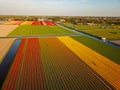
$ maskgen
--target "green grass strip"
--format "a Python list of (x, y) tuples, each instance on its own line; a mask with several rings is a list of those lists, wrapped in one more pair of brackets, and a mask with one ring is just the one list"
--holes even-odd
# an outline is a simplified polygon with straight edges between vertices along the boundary
[(60, 27), (58, 26), (33, 26), (24, 25), (20, 26), (17, 28), (7, 36), (37, 36), (48, 35), (63, 34), (75, 34), (77, 33), (68, 30)]
[(108, 45), (96, 40), (83, 36), (75, 36), (73, 37), (72, 35), (72, 38), (78, 41), (88, 47), (101, 54), (106, 57), (110, 59), (114, 62), (118, 64), (120, 64), (120, 49), (118, 48), (116, 48), (112, 46)]

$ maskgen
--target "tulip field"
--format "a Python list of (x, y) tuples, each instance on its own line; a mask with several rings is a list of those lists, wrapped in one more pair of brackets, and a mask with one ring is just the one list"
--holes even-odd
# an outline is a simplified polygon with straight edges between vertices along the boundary
[(54, 22), (46, 21), (48, 22), (40, 21), (11, 21), (4, 24), (5, 25), (30, 25), (34, 26), (38, 25), (45, 26), (57, 26)]
[[(120, 90), (120, 55), (119, 57), (120, 48), (116, 48), (108, 45), (108, 47), (105, 43), (97, 41), (96, 41), (88, 37), (82, 36), (77, 33), (58, 26), (53, 22), (46, 22), (40, 21), (42, 22), (34, 21), (13, 21), (3, 24), (5, 25), (0, 25), (0, 81), (0, 90)], [(2, 35), (1, 33), (5, 32), (6, 30), (6, 34)], [(69, 36), (71, 35), (79, 35), (77, 36)], [(39, 37), (43, 35), (45, 36), (43, 37)], [(47, 36), (51, 35), (51, 37)], [(34, 36), (36, 37), (31, 37)]]
[(71, 50), (79, 57), (85, 62), (94, 70), (99, 74), (102, 76), (117, 88), (119, 89), (120, 85), (120, 75), (119, 77), (120, 71), (120, 67), (119, 65), (114, 63), (109, 59), (103, 56), (89, 48), (78, 42), (73, 39), (72, 39), (69, 37), (64, 37), (60, 38), (62, 37), (58, 38)]
[(62, 28), (58, 26), (53, 22), (46, 22), (40, 21), (42, 22), (36, 21), (12, 21), (8, 22), (2, 25), (0, 25), (0, 37), (19, 37), (24, 36), (24, 37), (28, 36), (26, 37), (31, 36), (47, 36), (47, 35), (51, 36), (54, 35), (52, 36), (57, 35), (64, 35), (68, 34), (69, 35), (76, 34), (76, 33), (66, 29)]

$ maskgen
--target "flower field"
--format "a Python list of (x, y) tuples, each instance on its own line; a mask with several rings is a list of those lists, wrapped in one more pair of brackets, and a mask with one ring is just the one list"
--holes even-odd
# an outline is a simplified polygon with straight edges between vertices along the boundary
[(59, 40), (60, 40), (71, 50), (86, 63), (94, 70), (105, 79), (110, 83), (117, 89), (119, 89), (120, 87), (120, 74), (119, 76), (120, 72), (120, 67), (119, 65), (114, 63), (110, 60), (96, 52), (85, 46), (81, 44), (73, 39), (69, 37), (60, 37)]
[[(22, 90), (40, 90), (40, 89), (44, 90), (48, 90), (55, 89), (53, 90), (66, 89), (73, 89), (71, 90), (80, 89), (97, 89), (110, 90), (114, 88), (114, 87), (118, 89), (119, 89), (119, 77), (118, 75), (120, 71), (119, 70), (119, 65), (116, 64), (112, 62), (106, 58), (95, 52), (89, 49), (83, 45), (83, 46), (69, 37), (62, 37), (54, 38), (56, 37), (52, 38), (34, 38), (22, 39), (21, 43), (14, 59), (12, 62), (11, 66), (5, 80), (2, 83), (1, 89), (4, 90), (17, 90), (15, 89)], [(95, 54), (96, 57), (92, 57), (94, 56), (91, 54)], [(102, 62), (101, 64), (99, 61), (100, 59)], [(109, 68), (111, 64), (113, 67)], [(99, 56), (100, 57), (99, 60), (97, 60)], [(87, 51), (88, 52), (83, 52), (83, 51)], [(112, 78), (107, 78), (110, 77)]]
[(120, 53), (120, 48), (114, 47), (110, 45), (104, 44), (104, 43), (90, 38), (83, 36), (78, 36), (74, 37), (70, 37), (73, 38), (75, 40), (76, 40), (86, 46), (99, 53), (104, 56), (108, 58), (114, 62), (118, 64), (120, 64), (120, 56), (119, 51)]
[(88, 89), (86, 90), (90, 89), (94, 90), (100, 88), (98, 89), (105, 90), (112, 90), (114, 87), (111, 86), (107, 81), (103, 80), (101, 76), (97, 74), (85, 63), (77, 56), (66, 47), (59, 39), (55, 38), (33, 38), (29, 39), (22, 39), (22, 40), (15, 58), (14, 59), (13, 63), (12, 63), (5, 81), (4, 82), (1, 88), (3, 90), (17, 90), (15, 89), (22, 90), (67, 90), (65, 89), (69, 90)]
[(0, 25), (0, 90), (120, 90), (120, 54), (119, 56), (120, 49), (111, 45), (109, 45), (101, 41), (101, 42), (97, 40), (84, 36), (78, 33), (68, 29), (58, 26), (53, 22), (25, 21), (12, 21), (4, 24), (5, 25)]
[(30, 25), (35, 26), (39, 25), (44, 26), (58, 26), (53, 22), (45, 21), (47, 22), (41, 21), (11, 21), (4, 24), (7, 25)]
[(21, 24), (22, 25), (32, 25), (33, 22), (31, 21), (26, 21)]
[(28, 37), (33, 36), (45, 36), (49, 35), (47, 36), (62, 35), (67, 35), (67, 34), (69, 35), (74, 34), (78, 34), (74, 32), (60, 27), (55, 24), (54, 22), (50, 22), (46, 21), (47, 22), (40, 21), (42, 22), (38, 21), (11, 21), (9, 22), (8, 22), (2, 25), (0, 25), (0, 37), (20, 37), (24, 36), (24, 37), (28, 36), (26, 37), (30, 36)]

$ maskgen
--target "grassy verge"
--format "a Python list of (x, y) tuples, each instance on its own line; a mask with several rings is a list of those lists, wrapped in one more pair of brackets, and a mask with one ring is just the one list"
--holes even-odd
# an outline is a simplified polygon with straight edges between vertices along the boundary
[(106, 26), (99, 25), (101, 26), (97, 25), (92, 26), (88, 25), (77, 25), (77, 27), (76, 28), (72, 27), (75, 25), (71, 23), (61, 23), (64, 25), (77, 30), (90, 34), (100, 37), (104, 37), (108, 39), (109, 40), (119, 40), (120, 38), (120, 28), (118, 26), (112, 25), (114, 26), (110, 25), (104, 25)]
[(120, 54), (120, 49), (116, 48), (112, 46), (107, 45), (103, 43), (89, 38), (84, 36), (73, 36), (75, 37), (71, 37), (74, 39), (85, 45), (90, 48), (99, 53), (106, 57), (119, 64), (120, 64), (120, 57), (119, 52)]

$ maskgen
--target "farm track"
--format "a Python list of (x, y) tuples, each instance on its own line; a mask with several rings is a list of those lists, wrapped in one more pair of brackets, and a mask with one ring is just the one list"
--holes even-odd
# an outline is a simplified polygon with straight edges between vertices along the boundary
[(60, 37), (59, 40), (60, 40), (72, 51), (79, 57), (87, 64), (95, 71), (100, 75), (107, 81), (117, 89), (119, 90), (120, 88), (120, 67), (119, 65), (115, 63), (103, 56), (89, 48), (85, 46), (80, 43), (69, 37)]
[(63, 36), (81, 36), (77, 34), (52, 34), (54, 35), (50, 34), (52, 35), (47, 35), (35, 36), (14, 36), (4, 37), (0, 37), (0, 39), (13, 38), (23, 39), (26, 38), (50, 38), (60, 36), (58, 37)]

